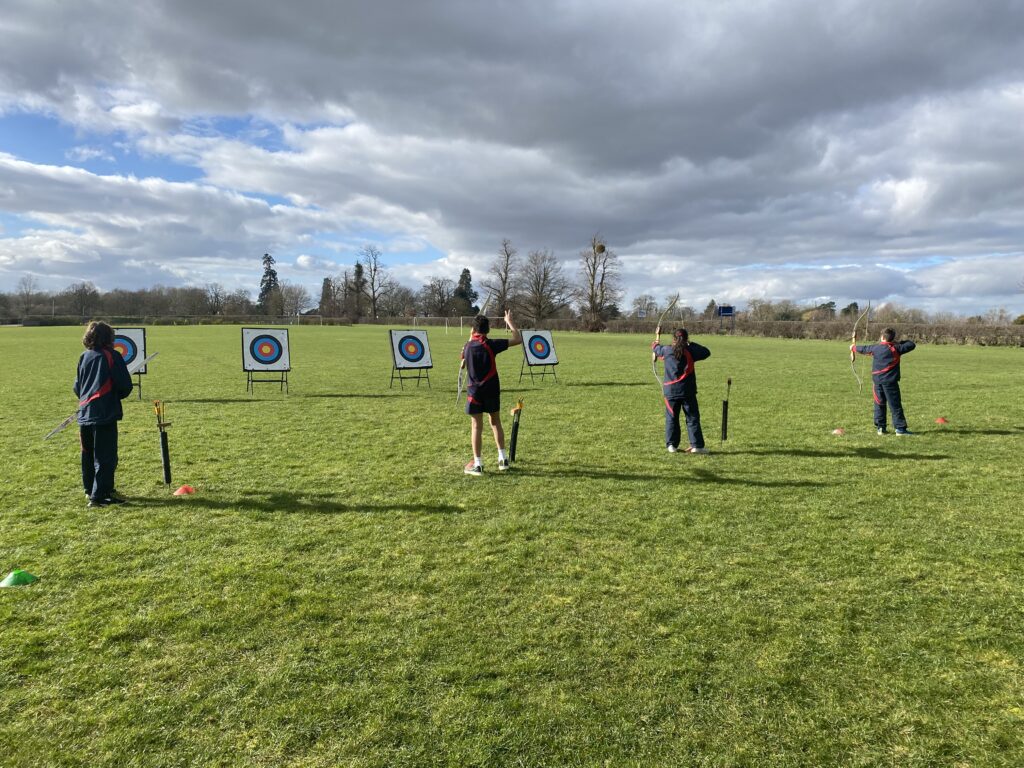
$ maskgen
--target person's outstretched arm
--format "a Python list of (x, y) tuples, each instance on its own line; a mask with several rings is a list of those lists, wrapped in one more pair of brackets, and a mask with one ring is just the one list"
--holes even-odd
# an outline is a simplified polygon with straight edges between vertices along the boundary
[(509, 346), (513, 346), (521, 344), (522, 340), (521, 334), (514, 324), (512, 319), (510, 310), (506, 309), (504, 315), (504, 320), (507, 327), (511, 334), (509, 341)]

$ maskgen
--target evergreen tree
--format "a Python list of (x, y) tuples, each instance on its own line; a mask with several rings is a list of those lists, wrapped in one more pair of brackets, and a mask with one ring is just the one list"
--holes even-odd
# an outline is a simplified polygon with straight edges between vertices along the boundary
[(322, 286), (321, 295), (319, 303), (319, 313), (323, 316), (334, 317), (337, 312), (336, 294), (334, 282), (330, 277), (325, 277), (322, 282)]
[(480, 294), (473, 289), (471, 274), (469, 268), (463, 268), (453, 295), (456, 314), (463, 315), (477, 314), (480, 308), (474, 304)]
[(274, 268), (275, 260), (269, 253), (265, 253), (262, 260), (263, 268), (263, 274), (260, 285), (260, 290), (258, 298), (258, 305), (262, 314), (271, 314), (277, 303), (274, 299), (275, 295), (280, 293), (280, 285), (277, 273)]
[(355, 315), (355, 319), (359, 319), (363, 314), (363, 300), (367, 285), (364, 268), (361, 262), (357, 260), (353, 269), (352, 286)]

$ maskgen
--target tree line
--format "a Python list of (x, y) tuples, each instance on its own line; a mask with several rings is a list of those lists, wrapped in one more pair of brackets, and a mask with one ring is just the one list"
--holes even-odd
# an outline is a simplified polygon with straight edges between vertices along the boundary
[(353, 320), (411, 316), (450, 317), (474, 315), (484, 309), (495, 315), (510, 307), (525, 322), (536, 324), (544, 320), (578, 318), (589, 330), (600, 330), (609, 319), (619, 317), (622, 292), (618, 257), (599, 235), (594, 235), (588, 246), (579, 252), (579, 272), (575, 277), (566, 273), (563, 263), (548, 249), (531, 250), (524, 258), (508, 239), (504, 240), (476, 288), (470, 269), (463, 269), (458, 280), (433, 275), (417, 290), (400, 285), (388, 271), (377, 246), (367, 245), (361, 250), (353, 267), (336, 276), (324, 278), (316, 311), (326, 317), (345, 317)]
[[(659, 316), (663, 308), (653, 296), (641, 293), (624, 312), (620, 305), (623, 298), (619, 257), (598, 233), (579, 251), (575, 274), (567, 274), (565, 265), (549, 249), (535, 249), (522, 256), (509, 239), (504, 239), (475, 288), (470, 270), (463, 269), (458, 280), (431, 275), (416, 291), (398, 282), (387, 268), (380, 248), (369, 243), (361, 248), (352, 267), (322, 279), (319, 299), (315, 302), (306, 286), (279, 279), (272, 254), (262, 256), (263, 272), (255, 301), (247, 289), (228, 290), (218, 282), (199, 287), (155, 287), (135, 290), (115, 289), (101, 293), (90, 281), (75, 282), (59, 292), (41, 291), (35, 276), (24, 275), (13, 292), (0, 294), (0, 319), (47, 315), (66, 317), (159, 317), (163, 316), (287, 318), (311, 313), (352, 322), (416, 316), (451, 317), (475, 315), (485, 307), (490, 315), (511, 307), (522, 321), (534, 325), (553, 320), (572, 322), (572, 326), (591, 331), (604, 330), (612, 320), (617, 328), (629, 320), (644, 321)], [(864, 308), (855, 301), (839, 309), (834, 301), (805, 306), (789, 300), (748, 299), (744, 307), (733, 307), (736, 322), (822, 322), (857, 318)], [(1013, 318), (1003, 307), (966, 318), (949, 312), (935, 313), (889, 303), (872, 308), (872, 321), (896, 324), (1024, 324), (1024, 315)], [(719, 314), (719, 304), (713, 299), (700, 311), (684, 304), (677, 305), (667, 319), (673, 321), (714, 320)]]

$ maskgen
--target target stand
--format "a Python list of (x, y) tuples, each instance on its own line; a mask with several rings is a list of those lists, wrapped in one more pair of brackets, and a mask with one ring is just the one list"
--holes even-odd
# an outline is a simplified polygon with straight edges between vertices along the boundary
[(278, 376), (271, 378), (256, 378), (253, 371), (247, 371), (247, 392), (254, 394), (256, 383), (262, 383), (279, 384), (281, 393), (288, 393), (288, 371), (281, 371)]
[(393, 383), (396, 379), (400, 382), (400, 386), (404, 391), (404, 380), (416, 381), (417, 388), (424, 379), (430, 389), (429, 371), (432, 367), (432, 363), (427, 332), (419, 330), (390, 330), (389, 334), (393, 361), (389, 389), (393, 387)]
[(242, 352), (243, 370), (247, 376), (247, 392), (254, 394), (255, 384), (260, 383), (278, 384), (281, 392), (288, 392), (288, 374), (290, 370), (290, 349), (287, 329), (254, 328), (242, 328)]
[(556, 368), (558, 361), (550, 331), (531, 330), (521, 331), (524, 356), (521, 366), (519, 381), (521, 382), (524, 376), (528, 374), (532, 382), (537, 376), (543, 381), (545, 376), (550, 376), (557, 382)]
[(142, 376), (147, 373), (147, 364), (151, 357), (147, 357), (146, 346), (146, 328), (116, 328), (114, 332), (114, 338), (113, 347), (123, 358), (130, 374), (137, 377), (137, 391), (138, 399), (142, 400)]

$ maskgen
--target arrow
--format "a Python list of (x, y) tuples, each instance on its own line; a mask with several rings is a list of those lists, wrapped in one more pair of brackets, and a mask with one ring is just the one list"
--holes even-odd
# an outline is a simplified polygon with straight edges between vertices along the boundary
[(43, 440), (47, 440), (66, 429), (76, 418), (78, 414), (78, 408), (76, 411), (67, 417), (44, 437)]

